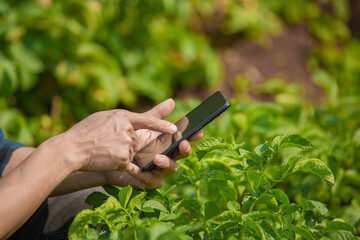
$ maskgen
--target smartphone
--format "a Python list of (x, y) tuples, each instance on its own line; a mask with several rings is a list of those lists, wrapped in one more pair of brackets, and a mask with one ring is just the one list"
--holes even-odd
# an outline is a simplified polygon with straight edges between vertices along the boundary
[(175, 123), (178, 129), (175, 134), (161, 134), (156, 138), (136, 153), (134, 157), (133, 162), (139, 166), (143, 171), (147, 171), (156, 166), (153, 162), (154, 156), (159, 153), (169, 156), (175, 149), (177, 149), (181, 141), (185, 140), (189, 138), (222, 113), (230, 106), (230, 102), (226, 98), (222, 92), (218, 91), (209, 97), (185, 116)]

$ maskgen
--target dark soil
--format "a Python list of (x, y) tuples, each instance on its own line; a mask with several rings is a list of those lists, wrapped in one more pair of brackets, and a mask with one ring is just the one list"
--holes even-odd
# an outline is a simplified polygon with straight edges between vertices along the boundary
[[(244, 76), (252, 81), (250, 89), (254, 89), (258, 86), (265, 82), (266, 78), (279, 77), (288, 82), (292, 82), (299, 83), (303, 88), (302, 94), (305, 99), (310, 102), (317, 105), (323, 102), (325, 95), (324, 90), (311, 81), (311, 76), (307, 69), (306, 64), (308, 56), (315, 42), (304, 26), (300, 25), (285, 29), (280, 35), (267, 38), (262, 44), (252, 41), (237, 40), (235, 35), (233, 41), (225, 46), (217, 46), (217, 50), (224, 66), (224, 77), (221, 85), (213, 89), (206, 90), (199, 87), (181, 90), (176, 93), (176, 98), (186, 99), (190, 97), (205, 98), (215, 91), (220, 89), (230, 98), (236, 96), (235, 83), (236, 76)], [(273, 101), (272, 96), (264, 95), (260, 95), (253, 92), (249, 92), (251, 99), (263, 101)]]

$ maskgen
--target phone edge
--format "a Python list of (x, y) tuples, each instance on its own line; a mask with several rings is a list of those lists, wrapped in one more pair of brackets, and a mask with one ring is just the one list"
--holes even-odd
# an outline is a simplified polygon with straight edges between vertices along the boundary
[[(215, 112), (208, 118), (206, 119), (195, 128), (184, 136), (174, 144), (168, 148), (165, 152), (161, 153), (162, 155), (166, 155), (170, 153), (177, 147), (178, 147), (181, 142), (189, 138), (204, 127), (213, 120), (226, 110), (228, 108), (232, 105), (231, 104), (221, 91), (218, 91), (223, 97), (224, 98), (226, 102), (223, 107), (222, 107)], [(154, 162), (152, 161), (148, 164), (143, 168), (142, 167), (142, 172), (148, 171), (149, 170), (155, 166)]]

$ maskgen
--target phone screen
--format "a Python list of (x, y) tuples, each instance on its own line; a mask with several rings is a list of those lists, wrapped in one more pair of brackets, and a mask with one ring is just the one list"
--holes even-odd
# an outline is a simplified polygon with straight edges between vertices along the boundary
[(179, 145), (181, 141), (186, 139), (190, 137), (198, 131), (222, 112), (231, 105), (229, 102), (224, 96), (221, 92), (216, 92), (208, 98), (193, 110), (186, 115), (177, 122), (175, 124), (179, 130), (174, 134), (160, 134), (159, 136), (144, 147), (138, 152), (135, 154), (133, 162), (142, 168), (146, 167), (152, 162), (153, 158), (156, 154), (161, 153), (166, 155), (172, 152)]

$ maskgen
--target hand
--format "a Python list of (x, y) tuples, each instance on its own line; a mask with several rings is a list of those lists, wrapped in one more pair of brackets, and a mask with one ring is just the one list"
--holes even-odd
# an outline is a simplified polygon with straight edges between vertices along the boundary
[[(106, 172), (107, 179), (109, 184), (124, 186), (130, 185), (137, 188), (146, 189), (154, 189), (162, 187), (166, 177), (172, 173), (177, 171), (178, 165), (175, 160), (185, 157), (191, 154), (191, 144), (185, 140), (180, 143), (179, 148), (172, 156), (173, 160), (164, 155), (159, 154), (155, 156), (153, 161), (158, 168), (147, 172), (142, 172), (138, 166), (132, 163), (129, 166), (126, 172), (110, 171)], [(170, 114), (174, 108), (175, 104), (173, 100), (169, 99), (158, 105), (144, 114), (148, 116), (160, 119), (164, 118)], [(135, 130), (139, 140), (140, 149), (158, 136), (160, 132), (144, 129)], [(203, 133), (204, 132), (200, 131), (193, 136), (188, 140), (195, 141), (202, 137)]]
[(76, 166), (74, 170), (87, 171), (101, 171), (114, 170), (123, 171), (127, 169), (134, 156), (135, 152), (141, 148), (141, 142), (136, 131), (139, 129), (150, 129), (159, 132), (169, 133), (173, 134), (177, 130), (176, 126), (168, 122), (152, 116), (146, 113), (142, 114), (134, 113), (123, 110), (114, 110), (110, 111), (99, 112), (92, 115), (80, 122), (64, 133), (62, 141), (68, 141), (71, 147), (70, 151), (74, 153), (73, 160)]

